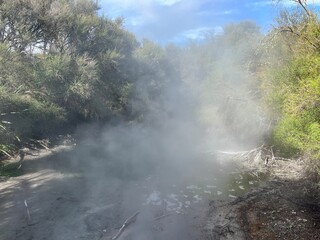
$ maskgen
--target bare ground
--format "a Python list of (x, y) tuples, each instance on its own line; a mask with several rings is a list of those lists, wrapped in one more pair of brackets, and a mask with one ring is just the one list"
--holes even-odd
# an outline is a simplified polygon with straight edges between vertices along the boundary
[(110, 202), (117, 204), (118, 193), (114, 190), (119, 187), (116, 183), (112, 184), (113, 190), (109, 186), (109, 191), (115, 191), (113, 194), (107, 194), (101, 199), (95, 199), (95, 194), (91, 193), (86, 180), (77, 172), (73, 172), (72, 162), (69, 163), (71, 146), (60, 146), (49, 150), (34, 151), (32, 156), (27, 156), (22, 168), (23, 172), (21, 176), (3, 179), (0, 183), (0, 216), (1, 220), (0, 227), (0, 239), (7, 240), (16, 239), (14, 240), (49, 239), (100, 239), (109, 229), (114, 227), (112, 219), (116, 219), (118, 213), (109, 209), (114, 205), (108, 204)]
[(208, 213), (208, 221), (204, 231), (204, 239), (257, 239), (261, 240), (280, 239), (286, 239), (290, 240), (297, 239), (320, 239), (320, 195), (319, 186), (315, 183), (318, 181), (310, 176), (306, 177), (303, 162), (294, 161), (292, 162), (282, 162), (263, 168), (270, 173), (270, 179), (263, 184), (263, 186), (252, 188), (247, 194), (232, 201), (211, 201)]

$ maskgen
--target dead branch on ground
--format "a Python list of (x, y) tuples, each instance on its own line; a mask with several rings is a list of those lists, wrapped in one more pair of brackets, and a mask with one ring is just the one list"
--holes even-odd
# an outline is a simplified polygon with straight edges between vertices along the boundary
[(169, 214), (165, 214), (158, 217), (154, 218), (154, 221), (159, 220), (163, 218), (165, 218), (172, 215), (174, 213), (167, 213)]
[(291, 159), (280, 157), (275, 156), (272, 145), (270, 148), (264, 147), (264, 145), (261, 146), (247, 151), (239, 151), (235, 152), (227, 151), (217, 151), (218, 157), (228, 158), (228, 159), (241, 161), (245, 161), (249, 163), (260, 163), (264, 162), (266, 166), (268, 163), (269, 159), (271, 163), (275, 163), (278, 161), (292, 161), (292, 159)]
[(26, 208), (27, 215), (27, 219), (28, 225), (31, 224), (31, 217), (28, 205), (26, 200), (24, 200), (24, 204)]
[(264, 150), (264, 146), (263, 145), (261, 146), (248, 151), (229, 152), (223, 151), (217, 151), (217, 153), (221, 156), (226, 156), (234, 160), (245, 160), (249, 162), (259, 163), (262, 159), (262, 151)]
[(133, 215), (126, 219), (122, 226), (119, 230), (117, 234), (110, 239), (115, 240), (120, 237), (120, 236), (126, 227), (128, 227), (128, 226), (136, 221), (137, 216), (140, 212), (141, 211), (137, 211), (137, 212), (133, 214)]

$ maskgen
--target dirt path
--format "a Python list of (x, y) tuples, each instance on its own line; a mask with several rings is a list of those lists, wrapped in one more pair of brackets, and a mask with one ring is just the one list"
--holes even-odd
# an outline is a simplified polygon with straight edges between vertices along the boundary
[[(85, 180), (79, 173), (71, 171), (71, 166), (68, 162), (70, 147), (61, 146), (50, 151), (41, 151), (35, 156), (31, 156), (27, 157), (23, 165), (23, 175), (9, 179), (0, 183), (0, 204), (1, 208), (0, 217), (2, 219), (0, 227), (0, 239), (79, 239), (80, 236), (84, 235), (83, 224), (90, 215), (88, 203), (88, 190)], [(66, 161), (66, 164), (61, 164), (62, 161)], [(91, 200), (90, 204), (96, 203)], [(77, 235), (73, 235), (76, 231)]]
[(55, 154), (49, 151), (41, 151), (35, 156), (31, 156), (27, 157), (23, 167), (24, 174), (18, 177), (14, 177), (0, 183), (0, 200), (1, 212), (0, 239), (49, 239), (56, 234), (56, 227), (62, 219), (67, 220), (66, 211), (78, 211), (74, 206), (75, 201), (79, 201), (84, 193), (85, 188), (81, 187), (83, 181), (77, 174), (68, 172), (63, 169), (59, 169), (56, 160), (63, 161), (65, 155), (70, 148), (68, 147), (60, 147), (52, 150), (61, 153)]

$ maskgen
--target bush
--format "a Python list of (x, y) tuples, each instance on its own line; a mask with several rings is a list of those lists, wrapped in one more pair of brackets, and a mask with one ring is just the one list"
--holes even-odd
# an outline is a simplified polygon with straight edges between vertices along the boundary
[(313, 159), (319, 159), (320, 153), (320, 97), (320, 78), (318, 75), (319, 69), (320, 56), (316, 55), (308, 55), (301, 57), (297, 57), (281, 69), (275, 74), (273, 91), (268, 95), (269, 99), (278, 99), (277, 96), (281, 96), (282, 100), (280, 101), (275, 100), (270, 102), (281, 110), (281, 117), (273, 132), (273, 144), (278, 145), (284, 155), (291, 156), (298, 153), (309, 155)]
[(6, 132), (5, 137), (0, 139), (0, 144), (9, 144), (14, 141), (15, 136), (20, 139), (23, 138), (27, 139), (30, 138), (42, 138), (54, 133), (56, 133), (65, 121), (65, 111), (61, 108), (51, 103), (40, 102), (26, 95), (20, 95), (5, 93), (2, 88), (0, 92), (0, 105), (1, 121), (6, 124), (6, 128), (1, 130)]

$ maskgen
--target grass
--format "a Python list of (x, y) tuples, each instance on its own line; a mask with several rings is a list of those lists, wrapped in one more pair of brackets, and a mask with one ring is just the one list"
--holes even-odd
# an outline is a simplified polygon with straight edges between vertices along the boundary
[(0, 176), (9, 177), (15, 177), (19, 176), (23, 174), (22, 168), (18, 169), (18, 168), (20, 165), (21, 164), (17, 162), (15, 163), (0, 163)]

